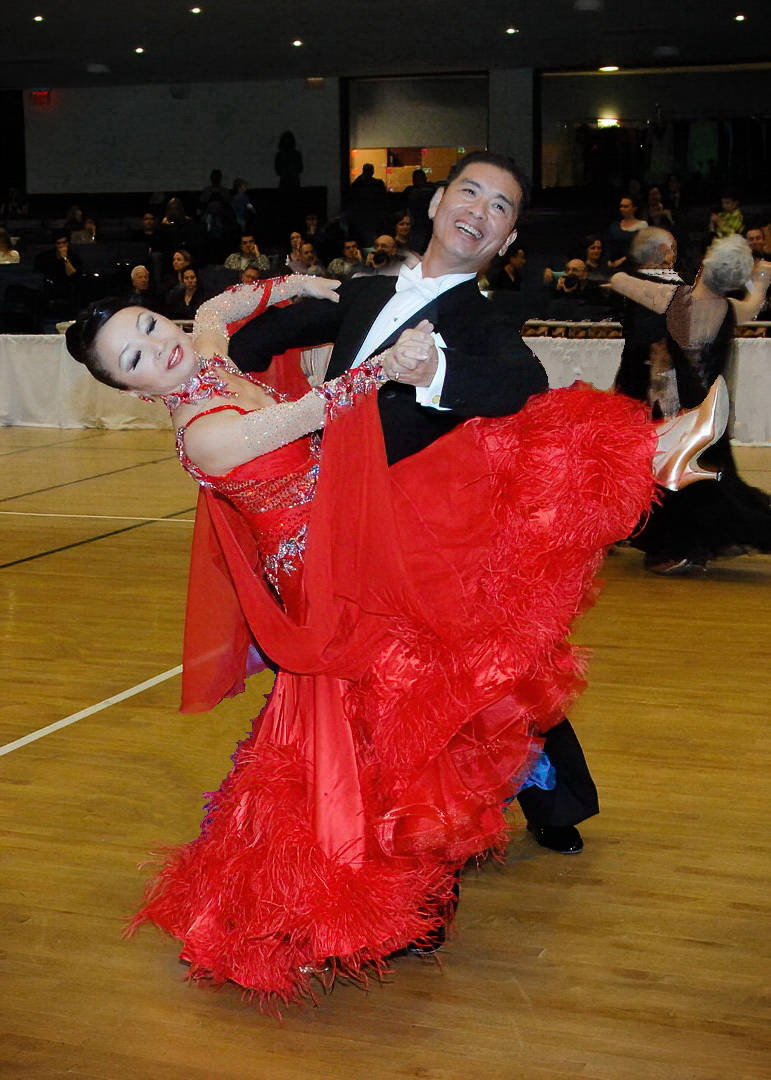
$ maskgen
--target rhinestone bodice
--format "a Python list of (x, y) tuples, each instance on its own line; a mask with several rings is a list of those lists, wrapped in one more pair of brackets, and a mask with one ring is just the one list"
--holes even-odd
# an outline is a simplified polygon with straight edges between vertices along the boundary
[(255, 538), (261, 565), (266, 577), (289, 611), (293, 610), (299, 588), (310, 508), (318, 477), (319, 439), (308, 436), (235, 468), (223, 476), (203, 476), (193, 467), (197, 479), (236, 507)]
[[(319, 473), (320, 439), (316, 435), (300, 438), (269, 453), (260, 455), (220, 476), (207, 475), (187, 457), (184, 448), (184, 428), (180, 428), (177, 434), (177, 450), (182, 465), (200, 485), (217, 493), (236, 508), (254, 536), (263, 572), (286, 606), (292, 608), (298, 591), (310, 509)], [(248, 412), (235, 404), (212, 409), (235, 409), (242, 413)]]

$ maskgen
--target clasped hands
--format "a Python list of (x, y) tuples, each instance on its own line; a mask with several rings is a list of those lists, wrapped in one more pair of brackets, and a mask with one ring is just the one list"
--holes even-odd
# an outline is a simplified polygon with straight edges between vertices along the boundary
[(429, 321), (424, 319), (414, 328), (405, 330), (384, 357), (383, 370), (388, 379), (419, 387), (431, 386), (438, 367), (439, 356), (433, 334), (433, 326)]

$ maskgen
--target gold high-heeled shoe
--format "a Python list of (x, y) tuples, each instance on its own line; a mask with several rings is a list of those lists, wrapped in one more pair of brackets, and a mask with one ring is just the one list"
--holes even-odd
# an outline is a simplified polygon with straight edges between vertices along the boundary
[(721, 477), (718, 471), (699, 466), (697, 459), (700, 454), (719, 439), (725, 430), (729, 414), (729, 399), (726, 384), (722, 376), (718, 376), (701, 405), (657, 426), (658, 445), (654, 455), (653, 468), (654, 476), (658, 483), (669, 490), (676, 491), (694, 482), (702, 480), (717, 480)]

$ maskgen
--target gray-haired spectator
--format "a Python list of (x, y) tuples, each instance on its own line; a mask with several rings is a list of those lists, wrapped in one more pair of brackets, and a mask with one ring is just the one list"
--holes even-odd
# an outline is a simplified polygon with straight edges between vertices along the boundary
[(157, 297), (152, 287), (150, 271), (146, 266), (139, 264), (132, 269), (130, 277), (132, 290), (129, 296), (130, 302), (139, 306), (152, 308), (157, 302)]
[[(654, 227), (648, 227), (637, 232), (630, 246), (629, 259), (637, 269), (642, 269), (662, 271), (671, 271), (677, 258), (677, 244), (674, 235), (664, 228)], [(664, 280), (666, 275), (661, 273), (654, 275)], [(678, 277), (673, 273), (669, 276), (673, 279)]]

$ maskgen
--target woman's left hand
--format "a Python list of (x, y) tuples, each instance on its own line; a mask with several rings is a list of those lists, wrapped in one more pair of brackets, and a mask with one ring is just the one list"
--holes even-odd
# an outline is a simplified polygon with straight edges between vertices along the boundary
[(321, 276), (307, 276), (303, 278), (302, 295), (320, 299), (325, 299), (337, 303), (340, 298), (336, 290), (339, 289), (341, 282), (336, 279), (320, 277)]

